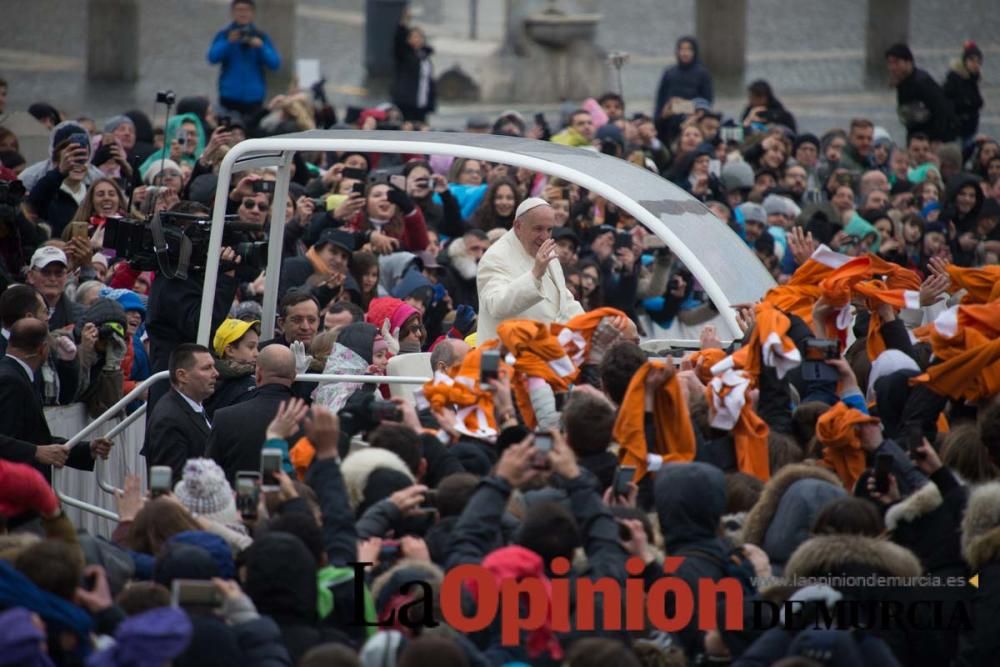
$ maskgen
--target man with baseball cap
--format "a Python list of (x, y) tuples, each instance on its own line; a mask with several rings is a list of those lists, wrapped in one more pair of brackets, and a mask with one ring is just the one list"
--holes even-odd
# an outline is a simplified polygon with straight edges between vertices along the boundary
[(496, 325), (507, 319), (532, 319), (547, 322), (565, 322), (584, 311), (566, 287), (564, 276), (558, 257), (556, 241), (552, 239), (552, 231), (556, 226), (553, 209), (545, 200), (533, 197), (527, 199), (517, 208), (512, 228), (503, 235), (487, 250), (479, 264), (477, 282), (479, 297), (479, 322), (477, 340), (481, 343), (496, 337)]
[(339, 294), (348, 271), (350, 259), (354, 250), (354, 235), (342, 229), (328, 228), (323, 231), (315, 243), (304, 256), (290, 257), (283, 262), (279, 287), (279, 299), (292, 289), (299, 288), (309, 289), (319, 302), (322, 308)]
[(67, 297), (64, 292), (69, 274), (68, 268), (69, 264), (66, 254), (62, 249), (52, 246), (42, 246), (35, 251), (30, 260), (26, 282), (36, 288), (44, 299), (49, 310), (49, 330), (61, 329), (71, 324), (75, 324), (82, 313), (82, 308)]

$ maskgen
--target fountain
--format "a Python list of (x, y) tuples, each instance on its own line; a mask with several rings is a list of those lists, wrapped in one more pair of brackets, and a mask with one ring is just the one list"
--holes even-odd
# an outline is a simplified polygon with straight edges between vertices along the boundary
[(604, 53), (596, 43), (596, 32), (603, 15), (586, 11), (574, 0), (508, 0), (507, 35), (500, 49), (482, 76), (484, 102), (536, 102), (551, 103), (597, 96), (608, 89), (608, 71)]

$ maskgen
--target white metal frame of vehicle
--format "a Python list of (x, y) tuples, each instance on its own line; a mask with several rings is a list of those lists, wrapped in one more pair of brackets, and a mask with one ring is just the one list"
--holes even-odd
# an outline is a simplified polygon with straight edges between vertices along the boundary
[[(616, 158), (596, 152), (542, 141), (492, 135), (436, 132), (320, 130), (242, 141), (227, 152), (220, 169), (215, 200), (197, 342), (208, 346), (223, 227), (233, 174), (256, 168), (278, 167), (273, 202), (286, 202), (294, 152), (351, 152), (441, 155), (505, 164), (563, 178), (601, 196), (634, 216), (638, 222), (661, 239), (692, 273), (718, 309), (730, 331), (719, 335), (734, 339), (742, 336), (730, 304), (755, 302), (776, 283), (746, 244), (730, 229), (687, 192), (655, 174)], [(262, 338), (272, 337), (282, 252), (281, 243), (271, 243), (269, 248), (263, 307)], [(271, 210), (270, 239), (281, 239), (285, 220), (285, 205), (273, 205)]]

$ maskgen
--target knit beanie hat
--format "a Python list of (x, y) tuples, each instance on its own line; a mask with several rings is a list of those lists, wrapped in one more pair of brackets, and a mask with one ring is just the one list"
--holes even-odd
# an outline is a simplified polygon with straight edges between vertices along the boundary
[(963, 60), (974, 57), (983, 60), (983, 52), (973, 40), (967, 40), (963, 45), (963, 52), (962, 56)]
[(186, 462), (181, 479), (175, 486), (174, 492), (178, 499), (193, 515), (203, 517), (224, 525), (241, 523), (236, 510), (233, 492), (222, 469), (214, 460), (206, 458), (193, 458)]
[(119, 127), (123, 125), (130, 125), (135, 129), (135, 124), (133, 120), (127, 116), (123, 115), (117, 115), (108, 120), (105, 124), (103, 131), (107, 133), (112, 133)]
[(155, 160), (147, 169), (143, 177), (143, 182), (147, 185), (152, 185), (155, 181), (156, 177), (163, 171), (171, 170), (180, 173), (182, 167), (176, 162), (168, 158), (164, 160)]
[(387, 343), (381, 335), (376, 335), (373, 342), (373, 356), (388, 350)]

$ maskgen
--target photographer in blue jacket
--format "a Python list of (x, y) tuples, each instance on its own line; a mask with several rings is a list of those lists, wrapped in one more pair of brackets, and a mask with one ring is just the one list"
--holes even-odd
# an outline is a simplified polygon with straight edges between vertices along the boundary
[(233, 0), (231, 7), (232, 23), (216, 35), (208, 53), (208, 62), (222, 65), (219, 81), (220, 104), (227, 109), (247, 116), (259, 110), (265, 98), (264, 67), (274, 71), (280, 67), (280, 57), (267, 34), (259, 30), (254, 24), (255, 4), (253, 0)]

